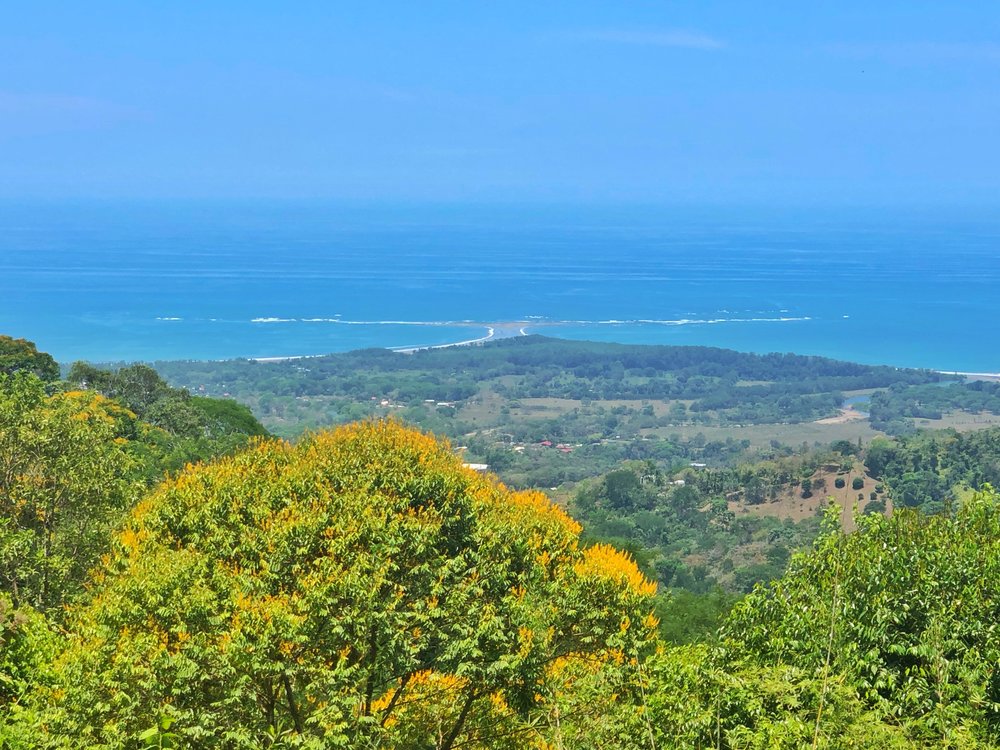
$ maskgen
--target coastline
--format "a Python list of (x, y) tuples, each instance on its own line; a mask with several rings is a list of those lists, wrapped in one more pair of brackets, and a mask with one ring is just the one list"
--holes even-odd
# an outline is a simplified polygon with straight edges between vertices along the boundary
[[(515, 321), (474, 323), (466, 321), (459, 323), (450, 322), (447, 324), (475, 328), (484, 328), (486, 332), (483, 336), (438, 344), (391, 346), (385, 347), (387, 350), (402, 354), (410, 354), (420, 351), (466, 346), (473, 346), (506, 338), (529, 336), (528, 329), (566, 325), (569, 321), (523, 320)], [(991, 372), (956, 370), (947, 370), (930, 367), (926, 369), (945, 375), (958, 376), (971, 381), (979, 381), (1000, 382), (1000, 372)], [(328, 356), (335, 352), (326, 352), (318, 354), (311, 354), (247, 357), (247, 360), (262, 363), (271, 363), (313, 359)], [(426, 323), (422, 325), (443, 325), (443, 323)], [(899, 366), (906, 369), (921, 369), (905, 366)], [(601, 321), (605, 323), (613, 323), (618, 321)], [(421, 325), (419, 322), (410, 325)]]
[[(823, 337), (803, 336), (802, 321), (816, 320), (812, 316), (752, 317), (698, 316), (693, 312), (682, 318), (613, 318), (601, 319), (549, 318), (533, 315), (494, 322), (488, 319), (392, 320), (343, 319), (340, 315), (321, 318), (255, 317), (248, 322), (269, 330), (265, 335), (247, 335), (244, 329), (235, 330), (236, 341), (245, 336), (258, 353), (232, 351), (224, 356), (208, 351), (169, 355), (147, 352), (99, 356), (76, 355), (59, 360), (69, 362), (78, 359), (97, 362), (146, 361), (205, 361), (242, 360), (264, 363), (286, 362), (309, 359), (366, 348), (377, 348), (403, 353), (460, 346), (481, 345), (493, 340), (539, 333), (564, 339), (631, 346), (696, 346), (720, 348), (761, 355), (791, 353), (862, 364), (931, 371), (973, 381), (1000, 382), (1000, 367), (992, 357), (946, 357), (892, 358), (869, 351), (846, 352), (838, 346), (832, 351), (819, 343)], [(775, 325), (780, 321), (798, 332), (777, 342), (766, 338), (761, 328), (761, 340), (736, 330), (734, 325), (756, 323)], [(327, 323), (351, 327), (350, 333), (327, 333), (316, 326), (307, 326), (303, 332), (277, 324), (306, 324)], [(180, 317), (163, 317), (156, 320), (171, 321), (170, 344), (190, 334), (176, 330)], [(216, 319), (190, 318), (192, 338), (206, 323), (216, 323)], [(700, 330), (721, 330), (712, 324), (734, 323), (727, 335), (719, 337)], [(243, 324), (246, 319), (221, 321), (228, 324)], [(659, 333), (666, 328), (684, 332), (675, 334)], [(429, 328), (425, 333), (414, 333), (414, 328)], [(359, 328), (379, 326), (382, 330)]]
[(469, 346), (482, 344), (488, 341), (527, 336), (526, 329), (529, 324), (525, 322), (519, 321), (516, 322), (493, 323), (486, 325), (487, 335), (479, 338), (456, 342), (424, 346), (390, 347), (390, 350), (398, 353), (409, 354), (417, 351), (448, 348), (460, 346)]
[[(441, 349), (463, 346), (475, 346), (491, 341), (531, 335), (527, 332), (528, 328), (545, 326), (554, 324), (534, 321), (516, 321), (481, 324), (486, 330), (486, 335), (477, 338), (439, 344), (396, 347), (386, 347), (387, 350), (402, 354), (411, 354), (418, 351)], [(949, 370), (926, 368), (943, 375), (960, 376), (971, 381), (1000, 382), (1000, 372), (980, 372)], [(333, 352), (320, 354), (247, 357), (248, 360), (261, 363), (271, 363), (313, 359), (328, 356)]]
[(417, 351), (433, 349), (439, 349), (460, 346), (467, 346), (480, 344), (493, 339), (495, 335), (495, 328), (488, 327), (486, 336), (459, 342), (455, 342), (433, 345), (405, 347), (390, 347), (391, 351), (404, 354), (410, 354)]
[[(456, 342), (450, 342), (441, 344), (394, 347), (385, 347), (390, 351), (402, 354), (411, 354), (418, 351), (477, 345), (490, 341), (529, 335), (526, 329), (533, 324), (526, 321), (502, 322), (477, 325), (468, 327), (485, 327), (487, 332), (485, 336)], [(253, 357), (246, 358), (251, 361), (263, 363), (270, 363), (311, 359), (327, 356), (329, 354), (316, 354), (312, 355), (296, 355)]]
[(962, 376), (969, 380), (996, 381), (1000, 381), (1000, 373), (971, 372), (961, 371), (953, 371), (937, 370), (938, 373), (946, 375), (953, 375)]

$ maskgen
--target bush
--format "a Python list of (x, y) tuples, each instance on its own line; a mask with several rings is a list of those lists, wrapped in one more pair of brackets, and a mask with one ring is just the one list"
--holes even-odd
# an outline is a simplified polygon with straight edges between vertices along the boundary
[(864, 479), (860, 477), (855, 477), (852, 481), (852, 490), (859, 490), (863, 489), (864, 485)]
[(886, 510), (886, 502), (874, 498), (866, 504), (863, 511), (865, 514), (878, 513), (884, 513)]
[(846, 480), (842, 477), (837, 477), (835, 480), (835, 487), (839, 489), (843, 489), (846, 485)]

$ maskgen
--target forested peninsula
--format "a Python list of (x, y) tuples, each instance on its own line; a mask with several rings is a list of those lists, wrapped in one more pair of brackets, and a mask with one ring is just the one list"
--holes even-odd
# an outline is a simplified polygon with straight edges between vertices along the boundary
[(762, 356), (695, 347), (628, 347), (527, 337), (487, 345), (404, 354), (375, 350), (279, 363), (58, 364), (30, 342), (0, 335), (0, 747), (7, 748), (636, 748), (991, 748), (1000, 746), (1000, 516), (1000, 430), (992, 427), (993, 387), (934, 373), (786, 355)]

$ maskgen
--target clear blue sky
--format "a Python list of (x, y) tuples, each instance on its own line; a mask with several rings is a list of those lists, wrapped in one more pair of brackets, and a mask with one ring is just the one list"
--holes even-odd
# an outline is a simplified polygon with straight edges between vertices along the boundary
[(990, 202), (1000, 194), (1000, 1), (853, 0), (794, 2), (623, 0), (325, 2), (135, 2), (16, 0), (5, 4), (0, 32), (0, 197), (306, 197), (390, 200), (563, 201), (844, 201)]

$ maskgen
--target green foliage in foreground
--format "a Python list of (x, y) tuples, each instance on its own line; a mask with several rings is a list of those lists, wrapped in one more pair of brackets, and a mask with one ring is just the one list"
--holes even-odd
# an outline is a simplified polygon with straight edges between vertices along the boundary
[(996, 493), (988, 488), (961, 506), (953, 515), (929, 515), (904, 510), (887, 519), (877, 514), (860, 517), (858, 532), (850, 535), (834, 532), (822, 538), (812, 553), (795, 556), (785, 576), (770, 586), (760, 587), (737, 606), (722, 632), (727, 662), (764, 667), (788, 664), (831, 683), (851, 687), (866, 707), (888, 723), (899, 723), (913, 739), (956, 747), (1000, 741), (1000, 507)]
[[(246, 407), (230, 401), (192, 397), (170, 387), (149, 367), (137, 366), (113, 373), (84, 365), (76, 367), (78, 389), (72, 391), (66, 382), (53, 382), (59, 373), (53, 359), (26, 340), (0, 336), (0, 589), (20, 612), (26, 605), (58, 619), (64, 605), (81, 595), (88, 571), (106, 550), (108, 533), (150, 485), (187, 464), (243, 448), (251, 436), (267, 434)], [(127, 407), (134, 407), (150, 418), (171, 413), (177, 417), (153, 426)], [(193, 430), (174, 430), (180, 425), (194, 425)]]
[[(771, 748), (1000, 748), (1000, 497), (987, 487), (951, 516), (902, 511), (889, 520), (878, 515), (861, 518), (859, 531), (846, 536), (830, 516), (831, 529), (810, 552), (796, 555), (786, 575), (771, 585), (761, 586), (737, 605), (723, 627), (719, 644), (661, 648), (641, 666), (641, 691), (646, 700), (641, 709), (621, 703), (606, 704), (597, 716), (580, 710), (581, 719), (561, 735), (573, 738), (565, 747), (766, 749)], [(602, 690), (594, 679), (566, 697), (566, 710), (599, 702)]]
[(0, 375), (0, 590), (7, 592), (17, 607), (26, 604), (41, 610), (58, 607), (79, 591), (87, 571), (105, 548), (108, 529), (139, 498), (142, 485), (134, 458), (128, 453), (126, 435), (134, 428), (134, 418), (117, 404), (94, 393), (70, 392), (46, 397), (43, 382), (30, 373), (20, 372), (12, 376)]
[(159, 481), (165, 473), (180, 471), (186, 464), (213, 457), (230, 454), (246, 446), (249, 438), (267, 436), (267, 432), (247, 407), (232, 400), (194, 397), (185, 390), (171, 387), (150, 367), (140, 364), (122, 367), (116, 370), (103, 370), (78, 361), (70, 370), (67, 380), (71, 385), (103, 396), (128, 409), (134, 419), (134, 428), (127, 436), (130, 440), (128, 449), (143, 469), (148, 485)]
[(444, 446), (392, 424), (368, 424), (313, 438), (297, 448), (272, 442), (172, 479), (136, 508), (117, 535), (88, 602), (74, 610), (61, 642), (37, 613), (0, 606), (2, 739), (11, 748), (99, 747), (286, 748), (301, 747), (466, 748), (857, 748), (1000, 748), (1000, 497), (987, 487), (949, 515), (903, 510), (891, 517), (865, 516), (850, 536), (833, 523), (811, 552), (796, 554), (784, 578), (757, 589), (735, 607), (714, 645), (674, 646), (655, 643), (655, 619), (647, 615), (653, 588), (629, 559), (605, 545), (580, 549), (577, 525), (538, 493), (512, 493), (488, 478), (466, 471)]
[(639, 662), (651, 649), (656, 623), (649, 613), (654, 588), (625, 556), (606, 546), (579, 548), (579, 526), (538, 492), (515, 493), (468, 469), (444, 445), (391, 423), (366, 424), (311, 438), (295, 448), (279, 442), (264, 443), (231, 459), (192, 469), (166, 484), (137, 507), (114, 540), (111, 555), (97, 576), (92, 600), (69, 620), (70, 638), (55, 667), (59, 682), (35, 694), (36, 716), (23, 711), (20, 718), (56, 746), (127, 748), (162, 714), (172, 720), (169, 730), (183, 747), (392, 747), (525, 746), (575, 673), (599, 665), (626, 691), (633, 689)]
[[(732, 602), (718, 590), (698, 599), (682, 593), (665, 605), (631, 559), (607, 545), (584, 546), (578, 525), (538, 492), (512, 492), (492, 479), (465, 470), (447, 446), (391, 423), (367, 423), (312, 437), (297, 447), (266, 441), (214, 463), (186, 468), (136, 504), (149, 482), (186, 454), (200, 459), (244, 445), (255, 424), (240, 407), (184, 397), (137, 368), (98, 389), (67, 391), (21, 366), (0, 378), (0, 748), (328, 748), (615, 748), (998, 748), (1000, 736), (1000, 501), (993, 489), (937, 505), (934, 516), (905, 508), (889, 519), (865, 515), (851, 536), (831, 527), (808, 553), (794, 554), (785, 575), (737, 603), (712, 644), (674, 646), (658, 640), (654, 604), (670, 641), (678, 644), (722, 618)], [(635, 529), (666, 544), (662, 519), (728, 518), (702, 509), (700, 492), (727, 492), (731, 481), (750, 486), (739, 470), (703, 474), (712, 484), (669, 485), (637, 464), (609, 475), (590, 499), (590, 511), (635, 514)], [(926, 474), (947, 487), (993, 475), (995, 435), (922, 436), (870, 446), (865, 458), (894, 494)], [(150, 426), (115, 399), (123, 399), (161, 426)]]

